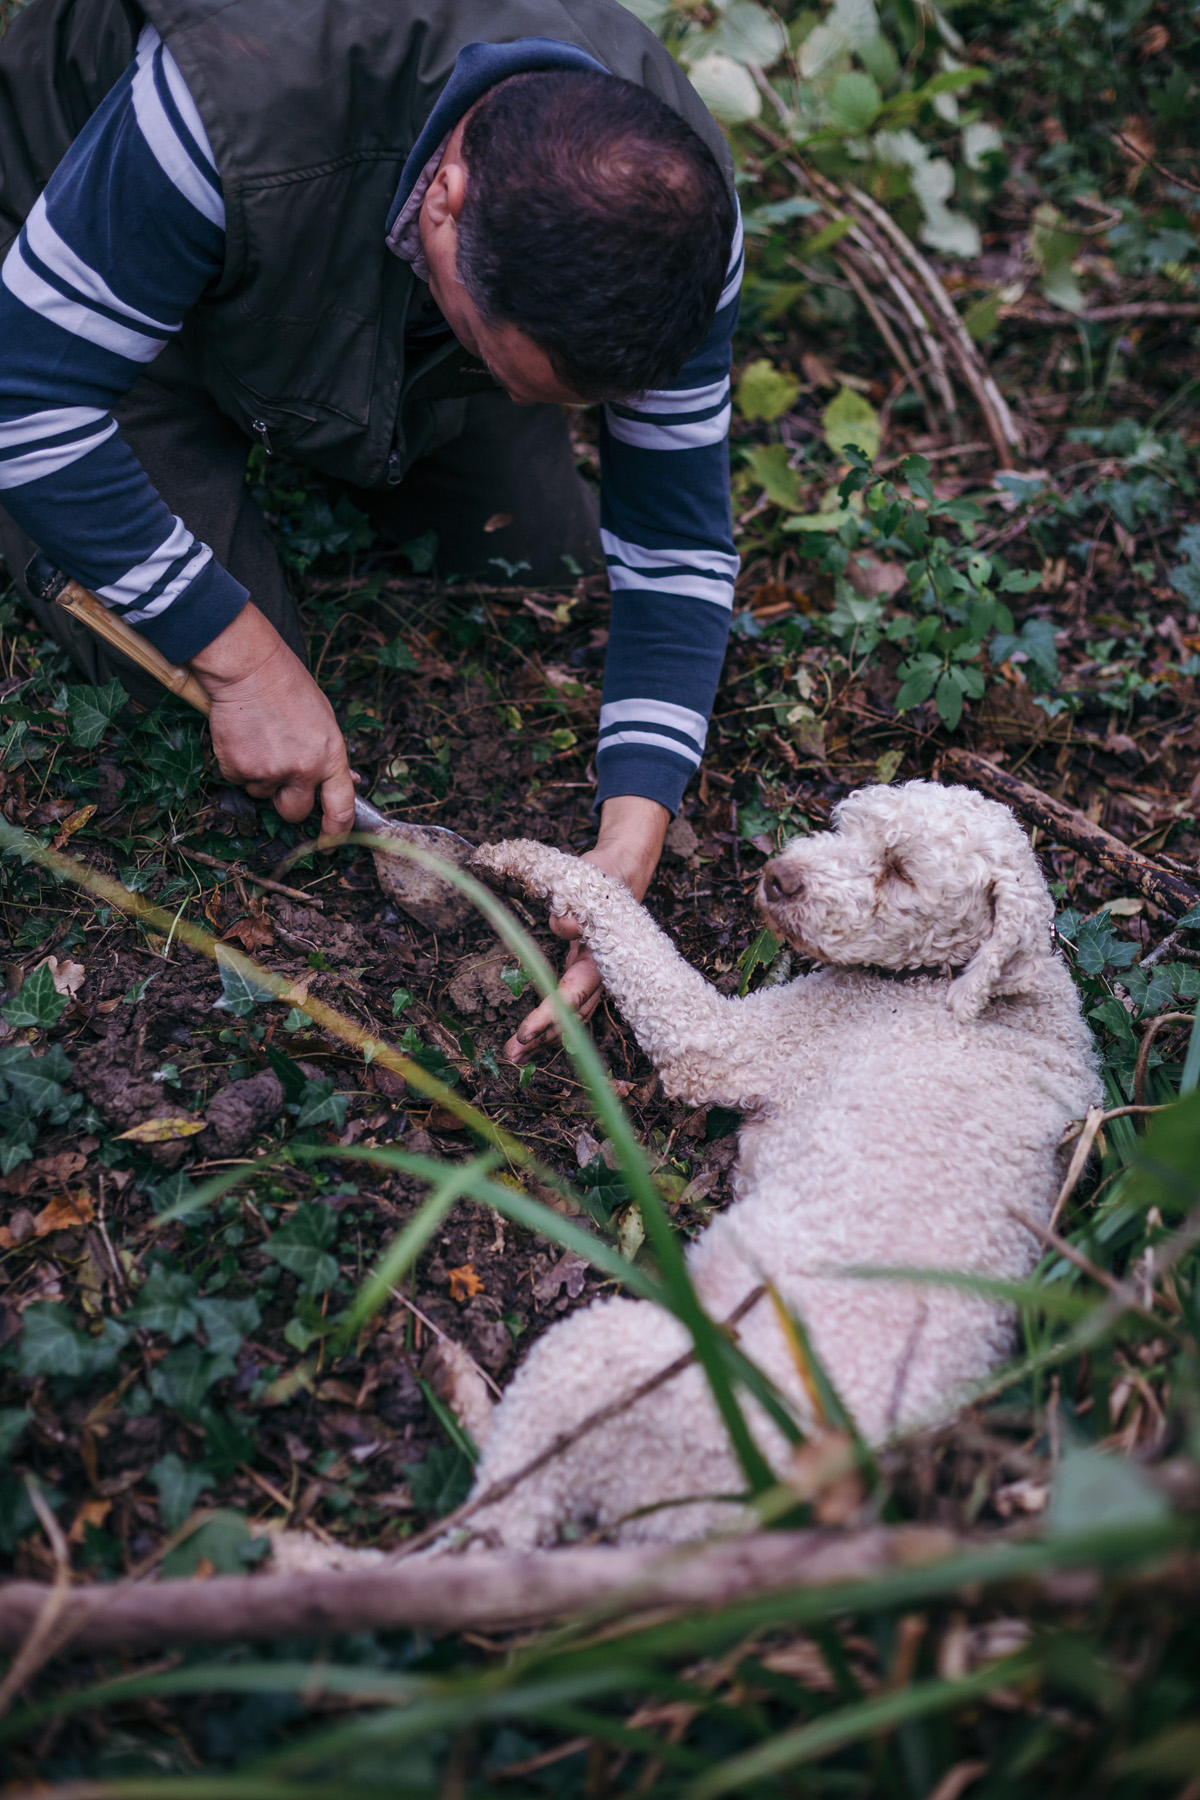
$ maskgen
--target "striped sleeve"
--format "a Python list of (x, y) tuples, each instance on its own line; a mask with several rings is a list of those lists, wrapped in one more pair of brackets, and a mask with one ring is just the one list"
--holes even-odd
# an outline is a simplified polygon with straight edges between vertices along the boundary
[(699, 765), (725, 652), (739, 563), (731, 532), (728, 447), (731, 347), (743, 266), (742, 231), (739, 217), (725, 287), (707, 339), (671, 387), (641, 395), (635, 403), (606, 406), (601, 423), (601, 535), (612, 591), (612, 611), (597, 751), (598, 804), (619, 794), (648, 796), (677, 813), (685, 784)]
[(0, 270), (0, 503), (49, 556), (176, 661), (186, 660), (224, 629), (242, 608), (248, 595), (162, 501), (119, 434), (111, 409), (179, 330), (184, 316), (224, 265), (224, 205), (218, 172), (198, 113), (172, 57), (149, 23), (139, 37), (136, 59), (80, 134), (35, 205)]

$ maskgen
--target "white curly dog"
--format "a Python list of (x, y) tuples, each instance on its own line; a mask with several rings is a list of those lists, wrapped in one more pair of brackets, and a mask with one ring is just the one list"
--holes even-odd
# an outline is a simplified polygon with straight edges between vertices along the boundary
[[(937, 1419), (1013, 1348), (1012, 1311), (953, 1286), (847, 1276), (852, 1267), (966, 1270), (1019, 1280), (1036, 1264), (1041, 1245), (1009, 1209), (1046, 1221), (1058, 1179), (1062, 1128), (1100, 1097), (1094, 1053), (1070, 974), (1053, 947), (1053, 903), (1025, 834), (1007, 809), (970, 790), (917, 781), (856, 791), (836, 809), (834, 831), (793, 841), (763, 869), (757, 902), (773, 933), (823, 968), (742, 998), (722, 996), (691, 966), (623, 886), (588, 863), (528, 840), (483, 847), (475, 864), (576, 916), (608, 989), (672, 1097), (743, 1111), (734, 1203), (689, 1247), (689, 1270), (708, 1314), (722, 1321), (763, 1281), (802, 1319), (819, 1358), (868, 1440)], [(490, 1542), (526, 1548), (596, 1529), (623, 1542), (675, 1541), (744, 1522), (743, 1480), (701, 1372), (693, 1365), (546, 1464), (473, 1521)], [(472, 1408), (474, 1429), (486, 1437), (474, 1493), (520, 1469), (560, 1433), (661, 1370), (691, 1346), (675, 1317), (650, 1302), (609, 1297), (563, 1320), (538, 1339), (491, 1417)], [(771, 1298), (762, 1298), (738, 1326), (740, 1344), (806, 1420), (813, 1416), (807, 1386)], [(762, 1411), (747, 1415), (767, 1459), (782, 1470), (788, 1447)]]

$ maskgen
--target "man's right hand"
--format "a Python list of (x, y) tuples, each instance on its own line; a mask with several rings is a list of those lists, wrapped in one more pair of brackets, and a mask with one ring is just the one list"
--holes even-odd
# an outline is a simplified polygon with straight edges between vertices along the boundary
[(283, 820), (299, 824), (311, 811), (318, 788), (321, 795), (323, 836), (342, 836), (353, 827), (355, 795), (345, 744), (329, 701), (301, 662), (252, 602), (219, 636), (191, 659), (190, 665), (213, 700), (210, 723), (213, 746), (222, 775), (258, 799), (270, 799)]

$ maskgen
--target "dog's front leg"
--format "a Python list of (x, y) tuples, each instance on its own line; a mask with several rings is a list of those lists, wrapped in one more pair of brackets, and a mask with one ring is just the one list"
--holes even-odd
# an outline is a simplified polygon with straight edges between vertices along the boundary
[(573, 913), (605, 984), (670, 1093), (699, 1106), (719, 1102), (746, 1108), (762, 1096), (762, 1049), (750, 1024), (748, 1004), (721, 995), (691, 966), (622, 883), (585, 861), (527, 839), (481, 847), (474, 860), (479, 868), (517, 881), (531, 894), (549, 901), (553, 914)]

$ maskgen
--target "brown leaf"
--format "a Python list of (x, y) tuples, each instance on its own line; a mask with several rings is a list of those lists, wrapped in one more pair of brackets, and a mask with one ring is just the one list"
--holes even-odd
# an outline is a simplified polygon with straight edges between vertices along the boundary
[(78, 1545), (83, 1543), (87, 1525), (97, 1528), (102, 1526), (112, 1509), (113, 1501), (108, 1498), (91, 1498), (84, 1501), (68, 1533), (68, 1542)]
[(86, 972), (84, 965), (69, 959), (60, 960), (52, 955), (44, 959), (45, 966), (49, 969), (55, 990), (61, 995), (74, 996), (79, 990), (85, 980)]
[(828, 363), (817, 354), (811, 351), (805, 351), (801, 357), (801, 369), (805, 379), (813, 385), (822, 389), (835, 389), (840, 385), (838, 377)]
[(117, 1135), (114, 1141), (130, 1141), (142, 1144), (158, 1144), (184, 1138), (197, 1134), (205, 1128), (206, 1120), (189, 1115), (166, 1115), (149, 1118)]
[(33, 1214), (27, 1208), (20, 1208), (11, 1216), (10, 1225), (0, 1228), (0, 1248), (9, 1249), (17, 1247), (35, 1235), (35, 1223)]
[(474, 1270), (471, 1263), (449, 1270), (451, 1298), (460, 1304), (464, 1304), (467, 1300), (484, 1291), (484, 1284)]
[(275, 940), (272, 921), (261, 914), (261, 901), (257, 915), (252, 902), (251, 911), (234, 923), (223, 935), (223, 941), (238, 940), (248, 954), (252, 954), (261, 948), (273, 945)]
[(37, 1216), (34, 1222), (34, 1234), (40, 1238), (56, 1232), (78, 1228), (90, 1222), (94, 1215), (94, 1200), (86, 1188), (80, 1188), (72, 1192), (65, 1192), (54, 1197)]
[(498, 512), (491, 515), (485, 522), (483, 526), (483, 531), (489, 534), (509, 526), (513, 523), (514, 514), (502, 512)]
[(431, 1109), (426, 1122), (430, 1129), (442, 1133), (462, 1132), (465, 1128), (461, 1119), (442, 1106), (436, 1106)]

